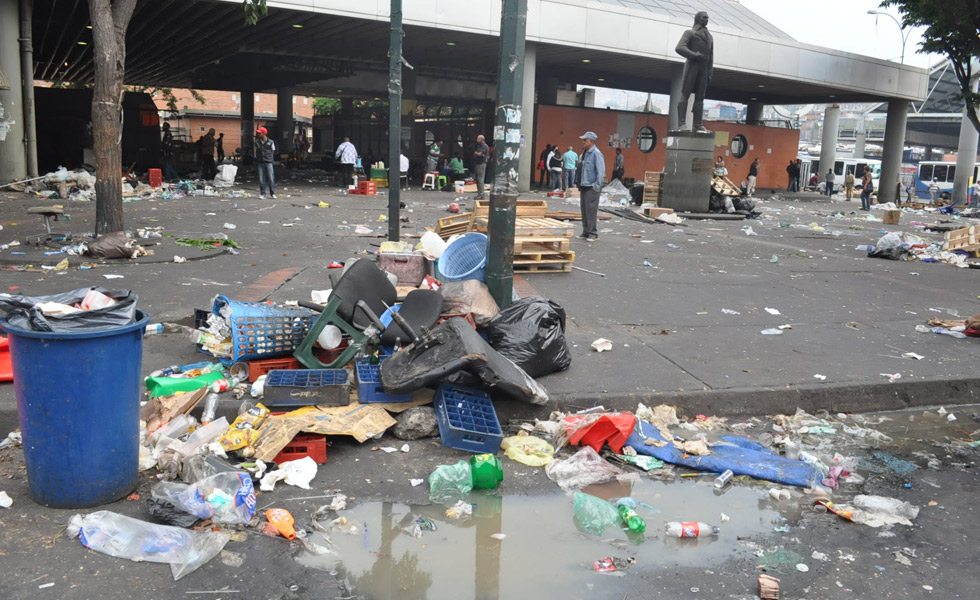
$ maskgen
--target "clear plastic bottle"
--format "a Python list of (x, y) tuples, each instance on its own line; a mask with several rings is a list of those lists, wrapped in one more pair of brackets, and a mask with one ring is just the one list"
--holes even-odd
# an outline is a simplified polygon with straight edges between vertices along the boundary
[(181, 367), (177, 365), (174, 365), (161, 369), (156, 370), (150, 373), (150, 377), (162, 377), (177, 374), (181, 372)]
[(919, 324), (915, 326), (915, 331), (922, 333), (932, 333), (946, 335), (959, 339), (963, 339), (967, 337), (964, 333), (952, 330), (942, 327), (928, 327), (928, 326)]
[(856, 245), (856, 250), (867, 252), (871, 253), (870, 252), (874, 251), (875, 247), (871, 245), (858, 245), (857, 247)]
[(818, 456), (806, 451), (799, 451), (799, 460), (811, 465), (823, 475), (829, 474), (829, 468)]
[(208, 394), (205, 400), (205, 405), (201, 420), (202, 424), (207, 424), (214, 420), (217, 407), (219, 401), (219, 397), (217, 393), (211, 392), (213, 393)]
[(702, 536), (719, 535), (720, 529), (716, 526), (702, 522), (669, 522), (665, 524), (665, 534), (670, 537), (683, 538), (694, 538)]

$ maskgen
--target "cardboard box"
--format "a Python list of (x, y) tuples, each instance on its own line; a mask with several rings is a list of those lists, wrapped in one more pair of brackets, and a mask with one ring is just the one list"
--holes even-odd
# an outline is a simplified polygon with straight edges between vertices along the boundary
[(900, 210), (885, 210), (883, 217), (883, 224), (889, 224), (894, 225), (899, 224), (902, 211)]
[(670, 214), (675, 212), (672, 208), (668, 208), (651, 206), (644, 206), (643, 209), (644, 215), (651, 218), (655, 218), (662, 214)]

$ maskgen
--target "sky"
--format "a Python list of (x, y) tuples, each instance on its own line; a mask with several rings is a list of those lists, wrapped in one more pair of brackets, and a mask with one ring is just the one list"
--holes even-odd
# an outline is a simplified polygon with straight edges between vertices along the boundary
[[(867, 14), (867, 10), (882, 10), (901, 20), (897, 8), (879, 9), (880, 0), (740, 0), (740, 4), (762, 17), (798, 41), (809, 44), (835, 48), (848, 52), (899, 62), (902, 50), (900, 27), (892, 19), (879, 15), (875, 26), (876, 16)], [(904, 32), (908, 34), (905, 56), (906, 64), (927, 68), (943, 58), (938, 55), (917, 54), (921, 37), (919, 28)]]

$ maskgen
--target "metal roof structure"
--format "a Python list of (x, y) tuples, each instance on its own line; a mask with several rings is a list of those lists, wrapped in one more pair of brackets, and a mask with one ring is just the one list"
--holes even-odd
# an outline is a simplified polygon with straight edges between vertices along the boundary
[[(715, 42), (715, 71), (708, 95), (710, 99), (771, 104), (886, 101), (893, 98), (924, 101), (928, 88), (928, 71), (918, 68), (799, 43), (737, 3), (721, 0), (528, 0), (527, 40), (537, 43), (537, 70), (539, 77), (551, 74), (569, 83), (668, 94), (670, 81), (682, 61), (673, 49), (699, 9), (709, 10)], [(240, 0), (139, 0), (128, 33), (126, 83), (136, 85), (263, 91), (291, 86), (299, 94), (382, 96), (387, 95), (388, 0), (269, 0), (269, 15), (252, 28), (244, 26)], [(493, 99), (501, 0), (404, 0), (405, 56), (417, 68), (419, 97)], [(91, 35), (86, 3), (78, 0), (34, 0), (35, 79), (91, 82), (93, 77)]]

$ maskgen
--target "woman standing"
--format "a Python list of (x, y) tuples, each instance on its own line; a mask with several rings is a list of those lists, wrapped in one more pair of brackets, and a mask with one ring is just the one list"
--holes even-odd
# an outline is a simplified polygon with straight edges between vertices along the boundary
[(870, 199), (874, 189), (872, 178), (869, 166), (866, 165), (864, 169), (864, 173), (862, 177), (862, 191), (861, 196), (862, 206), (861, 210), (870, 211), (871, 204)]

